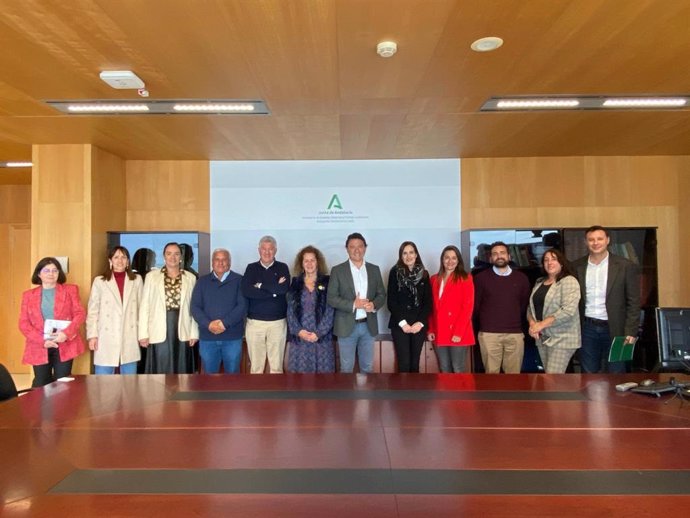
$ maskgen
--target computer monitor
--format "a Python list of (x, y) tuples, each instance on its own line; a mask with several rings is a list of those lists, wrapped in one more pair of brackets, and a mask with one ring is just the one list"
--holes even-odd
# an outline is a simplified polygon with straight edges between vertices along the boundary
[(664, 367), (676, 368), (690, 370), (690, 308), (665, 308), (657, 307), (656, 314), (659, 356), (659, 362)]

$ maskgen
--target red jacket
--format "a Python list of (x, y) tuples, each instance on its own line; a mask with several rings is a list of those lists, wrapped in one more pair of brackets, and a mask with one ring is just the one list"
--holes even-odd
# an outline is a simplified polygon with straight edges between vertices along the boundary
[[(433, 308), (429, 323), (429, 333), (435, 333), (435, 345), (440, 346), (469, 346), (475, 344), (475, 339), (472, 321), (472, 317), (474, 302), (474, 284), (470, 274), (466, 279), (448, 283), (444, 287), (443, 294), (439, 297), (441, 279), (436, 275), (431, 276), (431, 282), (433, 302)], [(457, 344), (451, 341), (451, 336), (458, 336), (462, 339)]]
[[(84, 322), (86, 317), (86, 312), (80, 301), (78, 287), (71, 284), (56, 284), (54, 311), (54, 318), (58, 320), (68, 320), (72, 323), (63, 331), (67, 337), (66, 342), (60, 343), (58, 348), (61, 361), (70, 360), (82, 353), (85, 348), (83, 339), (78, 330)], [(42, 289), (40, 286), (23, 292), (19, 324), (19, 328), (26, 339), (23, 363), (31, 365), (42, 365), (48, 363), (48, 352), (44, 346), (45, 340), (43, 336), (44, 324), (41, 308)]]

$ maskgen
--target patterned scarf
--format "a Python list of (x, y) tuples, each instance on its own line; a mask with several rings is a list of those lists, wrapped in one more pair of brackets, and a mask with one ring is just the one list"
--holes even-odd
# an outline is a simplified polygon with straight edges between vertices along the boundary
[(419, 307), (420, 303), (419, 294), (417, 288), (417, 286), (424, 276), (424, 270), (421, 265), (415, 264), (411, 270), (406, 266), (398, 267), (396, 272), (399, 290), (406, 289), (412, 294), (414, 301), (414, 306)]

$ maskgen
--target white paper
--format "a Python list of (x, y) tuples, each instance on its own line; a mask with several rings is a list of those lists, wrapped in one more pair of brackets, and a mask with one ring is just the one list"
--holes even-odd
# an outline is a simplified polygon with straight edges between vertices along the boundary
[(54, 334), (67, 328), (71, 323), (71, 321), (66, 320), (48, 319), (44, 321), (44, 339), (50, 339)]

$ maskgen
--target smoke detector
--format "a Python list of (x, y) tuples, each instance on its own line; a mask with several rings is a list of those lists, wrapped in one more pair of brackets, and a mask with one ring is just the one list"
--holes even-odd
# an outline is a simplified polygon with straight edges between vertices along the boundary
[(143, 89), (145, 85), (144, 81), (137, 76), (133, 71), (102, 71), (100, 74), (100, 78), (111, 87), (117, 89)]
[(383, 41), (377, 44), (377, 54), (382, 57), (387, 58), (393, 56), (397, 51), (397, 44), (392, 41)]

